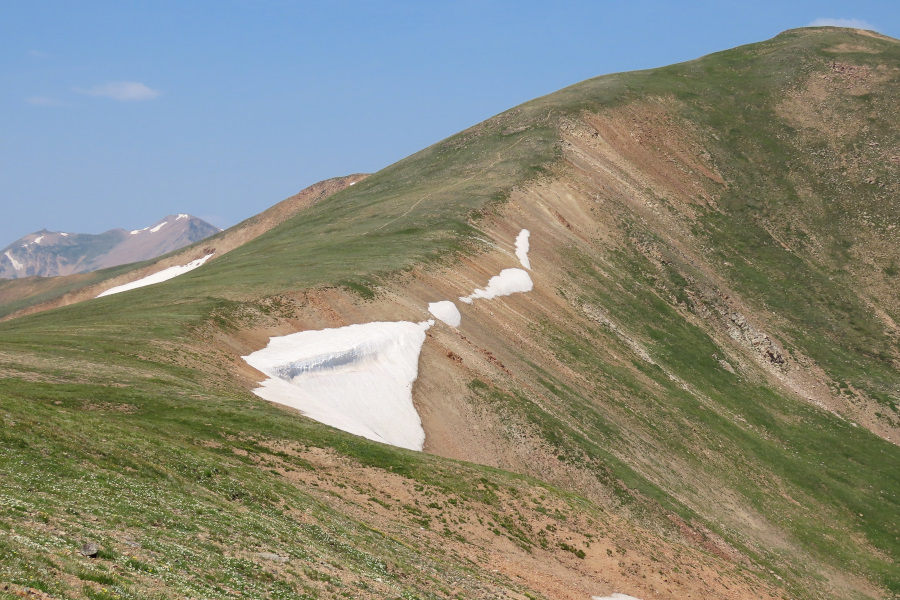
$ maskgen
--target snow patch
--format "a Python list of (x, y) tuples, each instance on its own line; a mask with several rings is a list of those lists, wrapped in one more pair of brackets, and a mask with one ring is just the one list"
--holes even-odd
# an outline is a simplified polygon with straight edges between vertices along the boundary
[(138, 234), (149, 229), (149, 227), (145, 227), (145, 228), (137, 230), (134, 230), (130, 231), (130, 234), (133, 235)]
[(178, 220), (185, 219), (189, 218), (189, 215), (187, 214), (178, 214), (176, 221)]
[(135, 281), (108, 289), (97, 296), (97, 298), (163, 282), (193, 270), (204, 264), (214, 254), (210, 254), (190, 262), (187, 265), (170, 267)]
[(529, 241), (530, 233), (528, 229), (523, 229), (516, 238), (515, 247), (516, 245), (516, 255), (523, 267), (530, 270), (530, 261), (528, 257), (529, 247)]
[(64, 237), (68, 237), (68, 233), (65, 233), (61, 232), (60, 235)]
[(468, 296), (458, 298), (465, 303), (472, 304), (474, 300), (479, 298), (490, 299), (500, 296), (506, 296), (514, 293), (527, 292), (533, 290), (533, 282), (529, 274), (522, 269), (514, 268), (502, 270), (500, 274), (491, 278), (485, 289), (476, 289), (473, 293)]
[(34, 241), (35, 244), (40, 244), (44, 237), (44, 235), (40, 235), (42, 236), (37, 237)]
[(355, 182), (351, 182), (349, 185), (351, 186), (356, 184), (358, 182), (353, 181)]
[(592, 600), (640, 600), (636, 598), (629, 595), (619, 593), (615, 593), (609, 596), (591, 596)]
[(267, 347), (242, 358), (249, 364), (270, 377), (253, 392), (263, 399), (295, 408), (314, 420), (372, 440), (414, 450), (422, 451), (425, 436), (421, 421), (412, 401), (412, 387), (418, 373), (418, 359), (428, 329), (435, 321), (417, 323), (401, 322), (375, 322), (330, 329), (307, 331), (271, 338)]
[(458, 309), (454, 303), (450, 301), (439, 301), (428, 305), (429, 312), (436, 318), (450, 326), (457, 327), (461, 324), (461, 315)]
[(10, 251), (6, 251), (4, 254), (11, 262), (13, 266), (14, 270), (18, 271), (24, 268), (24, 264), (20, 263), (11, 255)]
[(169, 222), (167, 221), (163, 221), (163, 222), (156, 226), (149, 230), (152, 234), (153, 233), (157, 232), (164, 226)]

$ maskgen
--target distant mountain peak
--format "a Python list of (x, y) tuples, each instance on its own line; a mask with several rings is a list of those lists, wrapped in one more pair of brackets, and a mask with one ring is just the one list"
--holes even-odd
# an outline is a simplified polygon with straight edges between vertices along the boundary
[(31, 276), (48, 277), (81, 273), (128, 263), (151, 259), (194, 243), (222, 231), (217, 227), (187, 213), (169, 214), (146, 228), (134, 230), (113, 229), (100, 234), (83, 234), (51, 231), (45, 228), (28, 234), (5, 247), (0, 254), (0, 278), (13, 279)]
[(182, 213), (169, 215), (150, 226), (136, 230), (132, 230), (128, 233), (132, 235), (137, 235), (146, 232), (153, 233), (157, 233), (165, 226), (171, 224), (177, 224), (178, 221), (184, 220), (199, 219), (188, 214)]

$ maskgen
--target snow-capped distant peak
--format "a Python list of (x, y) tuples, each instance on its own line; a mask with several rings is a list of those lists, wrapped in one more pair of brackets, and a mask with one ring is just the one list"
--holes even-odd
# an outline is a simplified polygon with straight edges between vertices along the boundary
[(10, 251), (7, 251), (3, 254), (9, 259), (13, 266), (16, 271), (21, 270), (24, 266), (23, 264), (18, 262), (11, 254)]
[[(184, 213), (167, 213), (154, 220), (146, 227), (130, 230), (121, 228), (111, 229), (99, 234), (89, 234), (43, 229), (26, 234), (8, 246), (0, 245), (0, 279), (13, 279), (30, 275), (52, 277), (86, 272), (132, 262), (138, 262), (156, 257), (218, 233), (220, 229), (192, 215)], [(14, 268), (2, 254), (9, 249), (19, 266)]]
[[(162, 227), (166, 225), (171, 221), (167, 220), (172, 218), (172, 215), (169, 215), (166, 221), (164, 221), (155, 226), (151, 227), (150, 226), (140, 229), (130, 231), (130, 235), (135, 235), (147, 231), (154, 233), (158, 232)], [(192, 219), (191, 215), (183, 213), (178, 213), (180, 214), (175, 215), (174, 222), (182, 219)], [(220, 231), (222, 229), (216, 228)]]

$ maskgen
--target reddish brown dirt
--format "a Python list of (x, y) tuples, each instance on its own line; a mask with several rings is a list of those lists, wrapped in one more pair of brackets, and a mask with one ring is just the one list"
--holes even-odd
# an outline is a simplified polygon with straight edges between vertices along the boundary
[[(749, 573), (739, 571), (725, 561), (681, 545), (663, 541), (651, 534), (608, 515), (579, 513), (560, 500), (550, 500), (537, 489), (524, 484), (514, 496), (500, 489), (501, 514), (524, 516), (523, 530), (539, 533), (547, 542), (547, 548), (535, 547), (527, 550), (500, 533), (491, 516), (498, 508), (469, 500), (458, 500), (456, 505), (447, 505), (444, 492), (380, 469), (365, 467), (325, 449), (304, 447), (285, 442), (272, 444), (271, 448), (305, 460), (312, 468), (291, 471), (275, 466), (282, 475), (311, 491), (321, 501), (417, 548), (438, 548), (453, 561), (474, 562), (484, 569), (554, 599), (584, 600), (592, 595), (608, 595), (619, 591), (643, 599), (684, 597), (739, 600), (779, 598), (783, 591), (762, 583)], [(471, 586), (454, 591), (468, 597), (491, 597), (500, 590), (487, 584), (480, 588)], [(404, 507), (414, 506), (436, 523), (424, 529)], [(586, 552), (583, 559), (559, 547), (561, 543)], [(439, 528), (446, 525), (455, 535), (449, 536)], [(567, 514), (564, 522), (548, 515)], [(437, 499), (441, 500), (441, 508), (428, 507)], [(507, 597), (524, 599), (520, 594), (508, 592)], [(302, 513), (296, 514), (299, 521), (308, 518)], [(273, 468), (271, 459), (265, 467)]]

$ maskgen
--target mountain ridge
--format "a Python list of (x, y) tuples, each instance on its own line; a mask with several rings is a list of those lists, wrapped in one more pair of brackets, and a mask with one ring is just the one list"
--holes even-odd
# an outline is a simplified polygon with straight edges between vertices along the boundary
[(307, 187), (262, 212), (239, 223), (225, 231), (203, 240), (202, 249), (195, 244), (170, 253), (152, 262), (137, 264), (130, 268), (126, 265), (93, 272), (89, 274), (50, 279), (0, 281), (0, 321), (92, 299), (109, 288), (128, 283), (169, 267), (182, 265), (210, 253), (216, 258), (256, 238), (285, 220), (333, 194), (362, 180), (368, 175), (359, 173), (322, 180)]
[(0, 278), (13, 279), (32, 276), (55, 277), (88, 272), (120, 265), (152, 259), (215, 234), (222, 230), (186, 213), (166, 216), (149, 226), (138, 230), (112, 229), (100, 234), (85, 234), (62, 232), (52, 232), (46, 229), (28, 234), (8, 245), (0, 251)]

